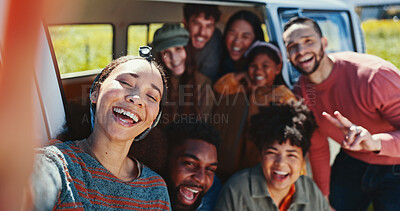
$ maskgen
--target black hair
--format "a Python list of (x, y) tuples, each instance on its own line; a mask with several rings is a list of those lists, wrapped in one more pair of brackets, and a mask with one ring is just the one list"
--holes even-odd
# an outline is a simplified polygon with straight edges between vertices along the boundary
[(202, 140), (215, 146), (218, 152), (219, 145), (221, 138), (219, 133), (214, 127), (202, 120), (193, 118), (182, 118), (167, 125), (165, 129), (165, 136), (168, 142), (169, 152), (171, 152), (176, 147), (181, 146), (189, 139), (195, 139)]
[(214, 18), (215, 22), (215, 23), (219, 21), (221, 13), (217, 6), (216, 5), (212, 5), (192, 4), (185, 4), (183, 8), (184, 17), (186, 21), (189, 21), (190, 17), (193, 16), (197, 16), (201, 13), (204, 13), (206, 19), (210, 19), (210, 17)]
[(313, 114), (302, 101), (292, 101), (286, 104), (272, 104), (266, 107), (261, 107), (259, 113), (251, 117), (249, 136), (250, 140), (256, 144), (260, 151), (267, 146), (271, 146), (276, 140), (281, 144), (289, 140), (291, 144), (300, 147), (303, 152), (303, 157), (308, 151), (311, 144), (310, 139), (317, 126), (315, 119)]
[(243, 20), (247, 22), (252, 26), (253, 32), (255, 36), (254, 41), (258, 40), (263, 41), (265, 41), (264, 34), (261, 25), (262, 25), (260, 20), (259, 17), (252, 12), (245, 10), (240, 10), (231, 16), (228, 21), (225, 27), (224, 32), (223, 39), (225, 44), (227, 32), (234, 22), (238, 20)]
[(320, 37), (324, 37), (323, 36), (321, 29), (317, 23), (312, 19), (305, 17), (300, 17), (296, 16), (292, 18), (285, 24), (284, 28), (284, 32), (291, 26), (295, 24), (311, 24), (311, 25), (314, 29), (314, 30)]

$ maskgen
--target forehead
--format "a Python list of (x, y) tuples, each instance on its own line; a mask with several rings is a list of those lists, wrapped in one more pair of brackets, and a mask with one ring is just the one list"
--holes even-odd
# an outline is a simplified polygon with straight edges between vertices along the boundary
[(197, 139), (189, 139), (181, 146), (177, 147), (175, 152), (176, 152), (178, 157), (188, 154), (196, 156), (199, 160), (203, 160), (209, 162), (217, 162), (217, 151), (215, 146), (203, 140)]
[(190, 15), (189, 21), (200, 21), (207, 22), (213, 24), (215, 23), (215, 20), (213, 16), (209, 16), (208, 18), (205, 17), (205, 13), (204, 12), (200, 12), (200, 13), (192, 15), (191, 17)]
[(238, 20), (235, 20), (232, 24), (230, 28), (238, 28), (245, 29), (249, 30), (249, 28), (252, 32), (252, 27), (250, 23), (249, 24), (246, 20), (240, 19), (236, 19)]
[(254, 58), (251, 63), (260, 62), (273, 62), (273, 61), (269, 56), (268, 54), (264, 53), (259, 53), (258, 55), (254, 56)]
[(278, 150), (279, 151), (285, 151), (289, 150), (292, 151), (294, 150), (300, 153), (302, 153), (302, 148), (298, 146), (294, 145), (291, 144), (289, 139), (288, 139), (280, 145), (278, 141), (274, 141), (273, 144), (269, 145), (270, 146), (265, 146), (264, 149), (265, 150), (273, 148)]
[(110, 73), (110, 77), (118, 77), (119, 75), (126, 74), (126, 73), (131, 74), (131, 73), (137, 75), (142, 81), (146, 80), (150, 83), (152, 83), (162, 89), (163, 85), (162, 79), (161, 75), (159, 71), (154, 65), (150, 64), (147, 60), (141, 59), (133, 59), (119, 65)]
[(295, 39), (299, 39), (303, 37), (316, 36), (318, 36), (317, 32), (315, 31), (313, 26), (309, 23), (298, 23), (291, 25), (283, 34), (283, 38), (285, 42)]

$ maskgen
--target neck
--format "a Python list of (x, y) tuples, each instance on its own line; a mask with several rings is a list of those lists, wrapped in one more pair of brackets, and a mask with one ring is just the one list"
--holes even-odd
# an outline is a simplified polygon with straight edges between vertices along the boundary
[(124, 181), (131, 181), (137, 177), (138, 171), (137, 163), (132, 160), (127, 156), (131, 145), (133, 140), (129, 141), (113, 141), (104, 136), (101, 136), (93, 132), (82, 145), (86, 144), (86, 150), (84, 145), (84, 150), (96, 159), (108, 170), (114, 175), (120, 179)]
[(317, 70), (313, 73), (308, 76), (309, 80), (313, 83), (315, 84), (319, 84), (326, 80), (329, 76), (332, 71), (333, 66), (333, 62), (332, 59), (325, 54)]
[(271, 189), (269, 189), (269, 191), (271, 195), (271, 197), (275, 203), (278, 207), (280, 206), (284, 198), (288, 195), (290, 188), (289, 186), (289, 189), (288, 189), (284, 191), (275, 191)]

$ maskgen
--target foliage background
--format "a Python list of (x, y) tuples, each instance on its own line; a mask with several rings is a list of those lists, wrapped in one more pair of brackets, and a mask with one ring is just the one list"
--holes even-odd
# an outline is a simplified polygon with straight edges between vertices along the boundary
[[(89, 70), (104, 68), (112, 59), (112, 47), (113, 29), (111, 25), (103, 25), (86, 25), (64, 26), (52, 26), (48, 28), (50, 32), (58, 63), (61, 74)], [(400, 48), (400, 22), (393, 19), (387, 19), (385, 20), (370, 20), (362, 22), (362, 27), (364, 32), (366, 44), (366, 49), (367, 53), (375, 55), (391, 62), (400, 69), (400, 58), (399, 54)], [(137, 50), (139, 46), (146, 44), (148, 38), (151, 43), (153, 34), (157, 28), (161, 27), (161, 24), (151, 24), (149, 30), (150, 34), (149, 38), (146, 37), (147, 31), (147, 25), (142, 25), (130, 26), (128, 29), (128, 54), (137, 55)]]
[(365, 34), (366, 48), (367, 53), (379, 56), (380, 57), (391, 62), (399, 68), (400, 68), (400, 55), (399, 57), (400, 49), (400, 22), (393, 19), (386, 19), (384, 20), (368, 20), (363, 22), (362, 25)]

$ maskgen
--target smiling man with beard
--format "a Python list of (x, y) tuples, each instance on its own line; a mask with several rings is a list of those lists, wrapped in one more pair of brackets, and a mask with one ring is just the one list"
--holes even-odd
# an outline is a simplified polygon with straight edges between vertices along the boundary
[[(302, 74), (294, 90), (298, 96), (304, 98), (307, 105), (313, 112), (319, 127), (311, 140), (310, 159), (314, 179), (325, 196), (329, 199), (332, 206), (337, 210), (366, 210), (372, 201), (375, 210), (396, 210), (400, 205), (398, 198), (400, 191), (400, 92), (400, 71), (392, 64), (382, 59), (372, 55), (350, 52), (325, 53), (328, 43), (317, 23), (312, 19), (301, 17), (294, 17), (285, 24), (283, 38), (290, 61)], [(330, 163), (328, 136), (341, 145), (341, 151), (337, 156), (331, 170)]]
[(214, 181), (214, 177), (218, 166), (217, 149), (220, 139), (218, 132), (210, 125), (199, 120), (191, 119), (182, 119), (178, 121), (170, 124), (165, 129), (165, 134), (168, 141), (168, 155), (166, 168), (164, 172), (164, 178), (166, 179), (173, 210), (213, 210), (214, 204), (221, 185)]

